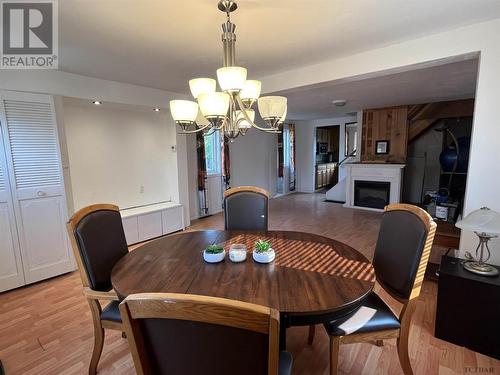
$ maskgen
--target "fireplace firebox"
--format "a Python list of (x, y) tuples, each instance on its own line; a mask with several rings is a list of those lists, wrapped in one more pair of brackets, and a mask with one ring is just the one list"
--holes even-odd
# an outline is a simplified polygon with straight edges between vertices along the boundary
[(382, 209), (389, 204), (390, 200), (390, 188), (391, 184), (390, 182), (370, 181), (366, 181), (354, 180), (354, 205), (360, 207), (365, 207), (369, 208)]

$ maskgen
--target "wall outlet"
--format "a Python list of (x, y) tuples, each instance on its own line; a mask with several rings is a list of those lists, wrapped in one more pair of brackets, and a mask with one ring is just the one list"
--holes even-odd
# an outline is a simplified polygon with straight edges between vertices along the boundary
[(144, 192), (144, 187), (142, 184), (140, 187), (140, 194), (143, 194)]

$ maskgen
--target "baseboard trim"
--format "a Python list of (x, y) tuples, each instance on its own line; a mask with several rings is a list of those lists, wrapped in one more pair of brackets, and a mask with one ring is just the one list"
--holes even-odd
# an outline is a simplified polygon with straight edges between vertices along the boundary
[(324, 202), (335, 203), (345, 204), (347, 202), (343, 201), (331, 200), (325, 199)]

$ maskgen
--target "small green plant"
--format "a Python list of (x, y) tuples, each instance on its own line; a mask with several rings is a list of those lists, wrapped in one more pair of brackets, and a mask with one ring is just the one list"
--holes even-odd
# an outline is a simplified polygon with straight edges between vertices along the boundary
[(271, 248), (272, 246), (270, 242), (269, 241), (259, 240), (255, 243), (255, 251), (258, 253), (263, 253), (268, 252)]
[(218, 245), (213, 244), (209, 246), (205, 250), (207, 254), (218, 254), (223, 252), (223, 247)]

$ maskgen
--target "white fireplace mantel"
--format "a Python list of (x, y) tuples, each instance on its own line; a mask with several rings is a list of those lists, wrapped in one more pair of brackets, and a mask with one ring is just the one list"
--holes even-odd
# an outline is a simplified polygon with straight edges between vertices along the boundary
[(354, 185), (355, 181), (365, 181), (386, 182), (390, 182), (390, 187), (389, 204), (400, 203), (401, 196), (402, 176), (405, 164), (386, 164), (364, 163), (352, 163), (344, 165), (346, 172), (346, 202), (343, 207), (365, 209), (378, 211), (382, 211), (378, 209), (356, 206), (354, 203)]

